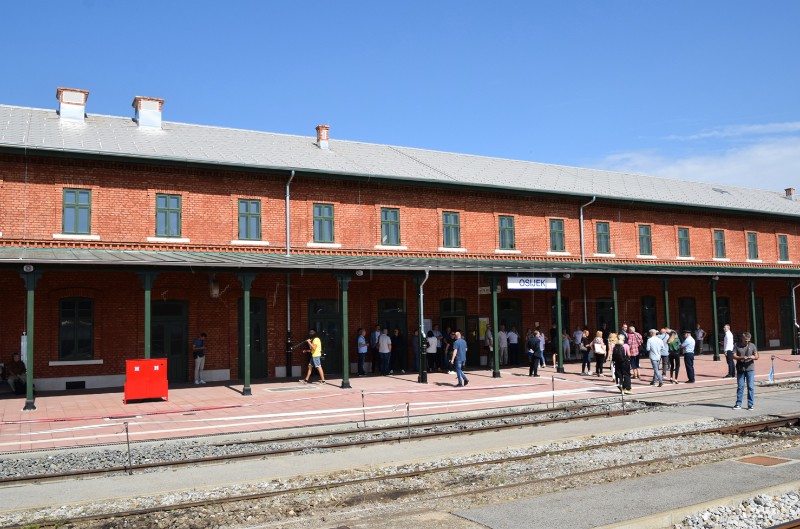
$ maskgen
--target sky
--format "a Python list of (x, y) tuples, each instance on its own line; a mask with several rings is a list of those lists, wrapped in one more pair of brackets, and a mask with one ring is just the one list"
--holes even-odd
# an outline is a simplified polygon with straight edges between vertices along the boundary
[(2, 2), (4, 52), (0, 70), (0, 104), (56, 109), (56, 86), (89, 89), (87, 113), (132, 117), (134, 95), (164, 98), (164, 120), (311, 136), (317, 124), (329, 124), (331, 138), (628, 172), (781, 191), (787, 187), (800, 187), (800, 0), (580, 0), (274, 1), (137, 0), (7, 1)]

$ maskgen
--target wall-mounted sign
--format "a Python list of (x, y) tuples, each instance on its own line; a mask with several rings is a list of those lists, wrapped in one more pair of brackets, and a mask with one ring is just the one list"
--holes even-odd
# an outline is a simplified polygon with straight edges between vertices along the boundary
[[(479, 287), (478, 290), (478, 294), (481, 295), (486, 295), (491, 294), (491, 287), (487, 286), (483, 287)], [(501, 285), (497, 285), (497, 292), (498, 294), (502, 292), (502, 287)]]
[(529, 276), (527, 277), (508, 277), (507, 282), (507, 288), (510, 290), (518, 290), (522, 289), (527, 290), (557, 290), (557, 279), (552, 277), (541, 277)]

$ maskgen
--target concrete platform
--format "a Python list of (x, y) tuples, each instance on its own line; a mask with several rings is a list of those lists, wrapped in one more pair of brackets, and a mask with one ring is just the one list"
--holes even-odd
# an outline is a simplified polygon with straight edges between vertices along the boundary
[[(427, 384), (418, 384), (416, 374), (350, 378), (352, 389), (340, 389), (341, 379), (329, 378), (327, 385), (302, 385), (295, 379), (273, 379), (252, 384), (252, 396), (242, 396), (240, 384), (210, 383), (204, 386), (184, 385), (170, 387), (169, 400), (141, 401), (124, 404), (122, 390), (37, 394), (34, 411), (23, 411), (24, 399), (7, 394), (0, 397), (0, 453), (18, 451), (124, 442), (126, 424), (132, 441), (152, 440), (343, 423), (355, 424), (364, 420), (411, 417), (530, 404), (561, 403), (581, 399), (619, 395), (611, 378), (579, 375), (579, 364), (566, 364), (566, 373), (559, 374), (551, 367), (540, 370), (541, 378), (529, 378), (527, 367), (503, 369), (501, 379), (492, 378), (491, 371), (483, 369), (468, 371), (470, 382), (467, 388), (455, 388), (455, 375), (429, 373)], [(770, 357), (774, 355), (775, 380), (787, 379), (800, 376), (800, 357), (791, 355), (789, 350), (762, 352), (762, 360), (757, 363), (757, 381), (766, 381), (771, 366)], [(697, 382), (693, 387), (730, 387), (732, 406), (735, 395), (735, 380), (720, 378), (726, 371), (725, 361), (714, 362), (711, 354), (696, 357)], [(642, 379), (633, 381), (634, 398), (659, 397), (689, 386), (668, 384), (661, 388), (650, 386), (652, 371), (643, 361)]]

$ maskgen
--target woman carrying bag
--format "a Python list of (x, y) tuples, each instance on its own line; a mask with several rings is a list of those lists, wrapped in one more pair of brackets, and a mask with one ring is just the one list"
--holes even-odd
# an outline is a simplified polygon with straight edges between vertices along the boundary
[(595, 375), (600, 377), (603, 373), (603, 365), (606, 359), (607, 349), (603, 339), (603, 332), (599, 329), (592, 344), (592, 349), (595, 359), (596, 366)]

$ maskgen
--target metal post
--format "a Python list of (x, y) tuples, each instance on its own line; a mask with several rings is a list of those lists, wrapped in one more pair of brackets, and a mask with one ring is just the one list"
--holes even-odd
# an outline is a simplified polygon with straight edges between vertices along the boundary
[(796, 355), (800, 354), (800, 352), (798, 349), (798, 327), (797, 318), (796, 303), (795, 290), (800, 287), (800, 283), (797, 285), (791, 286), (792, 283), (790, 281), (792, 303), (793, 323), (793, 327), (792, 331), (793, 341), (792, 355)]
[(27, 321), (26, 350), (24, 353), (26, 360), (26, 400), (23, 411), (31, 411), (36, 409), (34, 402), (33, 386), (34, 384), (34, 312), (35, 312), (34, 295), (36, 284), (41, 276), (41, 272), (32, 272), (24, 272), (22, 276), (25, 282), (27, 293)]
[(144, 290), (144, 327), (143, 331), (144, 347), (144, 359), (151, 359), (151, 327), (152, 313), (151, 294), (153, 285), (158, 273), (156, 272), (142, 272), (138, 274)]
[(614, 325), (613, 332), (616, 332), (620, 329), (618, 313), (618, 297), (616, 277), (611, 277), (612, 293), (613, 306), (614, 318)]
[(755, 293), (755, 283), (754, 279), (749, 281), (750, 293), (751, 317), (751, 324), (752, 344), (758, 344), (757, 329), (756, 316)]
[(341, 389), (351, 389), (351, 385), (349, 379), (349, 359), (348, 330), (348, 286), (351, 279), (350, 275), (339, 275), (338, 279), (342, 292), (341, 301), (342, 299), (342, 359), (343, 363)]
[(557, 342), (558, 362), (557, 373), (565, 373), (564, 364), (564, 357), (562, 334), (562, 313), (561, 290), (562, 278), (557, 276), (556, 281), (557, 286), (556, 293), (556, 310), (557, 314), (556, 318), (557, 330)]
[(252, 396), (251, 383), (251, 311), (250, 307), (251, 303), (251, 290), (252, 284), (255, 278), (254, 274), (240, 274), (239, 279), (243, 287), (243, 317), (244, 361), (244, 383), (242, 393), (243, 396)]
[(498, 280), (497, 276), (491, 276), (490, 281), (492, 300), (492, 311), (493, 355), (493, 378), (501, 378), (500, 369), (500, 364), (499, 349), (497, 337), (499, 331), (498, 316), (497, 288)]
[(668, 287), (669, 283), (669, 279), (663, 279), (664, 293), (665, 315), (665, 325), (667, 328), (671, 328), (670, 321), (669, 298), (669, 292)]
[(714, 337), (714, 354), (713, 361), (720, 361), (719, 342), (719, 335), (720, 331), (719, 327), (717, 303), (717, 279), (712, 278), (711, 282), (712, 302)]
[(423, 287), (429, 276), (429, 271), (425, 270), (424, 279), (420, 276), (415, 276), (415, 280), (418, 286), (418, 299), (419, 339), (418, 364), (419, 368), (418, 379), (418, 383), (427, 383), (427, 357), (425, 352), (427, 347), (427, 341), (424, 330), (424, 291)]

